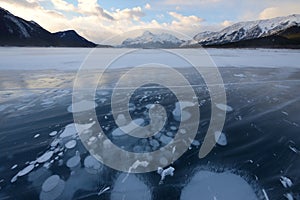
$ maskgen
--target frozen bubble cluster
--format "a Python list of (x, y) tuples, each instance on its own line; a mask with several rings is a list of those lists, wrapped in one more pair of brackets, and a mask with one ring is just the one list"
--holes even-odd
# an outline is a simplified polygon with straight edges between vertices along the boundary
[[(11, 184), (17, 182), (19, 178), (23, 178), (27, 175), (27, 180), (33, 184), (36, 188), (40, 188), (39, 197), (42, 200), (72, 199), (76, 193), (81, 190), (84, 191), (93, 191), (97, 193), (99, 192), (99, 177), (104, 172), (104, 166), (100, 162), (90, 155), (87, 155), (86, 151), (81, 144), (79, 138), (77, 129), (82, 131), (85, 130), (89, 130), (96, 122), (91, 122), (88, 124), (76, 124), (72, 123), (67, 125), (59, 131), (53, 131), (48, 134), (51, 140), (47, 149), (39, 155), (37, 155), (35, 160), (26, 162), (27, 166), (20, 170), (11, 180)], [(11, 170), (15, 170), (20, 167), (16, 164), (10, 168)], [(104, 189), (100, 191), (101, 194), (109, 190), (105, 186)], [(63, 169), (65, 170), (59, 170), (59, 168)], [(53, 169), (56, 169), (54, 173)]]
[(11, 179), (11, 183), (12, 183), (16, 182), (18, 177), (20, 177), (24, 176), (28, 174), (34, 169), (34, 165), (32, 164), (30, 165), (29, 165), (20, 171)]
[(59, 197), (61, 196), (64, 190), (65, 187), (65, 183), (58, 175), (54, 175), (50, 177), (43, 183), (42, 187), (42, 191), (40, 194), (40, 200), (53, 200), (60, 199)]
[(219, 131), (218, 131), (214, 133), (215, 137), (215, 140), (218, 145), (222, 146), (226, 146), (227, 144), (227, 138), (225, 134), (226, 133), (223, 133)]
[(191, 114), (187, 111), (183, 110), (186, 108), (195, 106), (195, 104), (191, 102), (178, 102), (175, 104), (175, 108), (172, 113), (173, 115), (174, 120), (178, 121), (179, 122), (186, 121), (191, 118)]
[(132, 122), (125, 126), (115, 129), (112, 133), (113, 136), (116, 137), (122, 136), (128, 133), (132, 132), (136, 129), (136, 125), (137, 125), (141, 126), (144, 122), (144, 119), (135, 119), (137, 120), (133, 120)]
[(76, 144), (77, 144), (76, 140), (71, 140), (65, 144), (66, 149), (71, 149), (75, 148)]
[(67, 166), (68, 167), (72, 170), (74, 170), (80, 166), (81, 157), (80, 156), (79, 152), (77, 151), (75, 156), (74, 156), (69, 159), (68, 160), (66, 164)]
[(124, 174), (121, 174), (116, 180), (113, 187), (111, 194), (111, 200), (121, 200), (119, 199), (126, 200), (150, 200), (151, 198), (151, 190), (143, 181), (139, 180), (136, 176), (132, 174), (128, 175)]
[(252, 188), (242, 177), (232, 173), (228, 172), (220, 173), (216, 173), (208, 171), (199, 171), (183, 189), (181, 195), (181, 200), (198, 200), (200, 196), (202, 200), (203, 199), (215, 199), (242, 200), (240, 199), (247, 200), (258, 200), (257, 196), (255, 192)]
[(91, 156), (87, 156), (84, 161), (85, 170), (89, 173), (92, 174), (96, 174), (100, 171), (102, 170), (103, 165), (97, 160), (93, 157)]

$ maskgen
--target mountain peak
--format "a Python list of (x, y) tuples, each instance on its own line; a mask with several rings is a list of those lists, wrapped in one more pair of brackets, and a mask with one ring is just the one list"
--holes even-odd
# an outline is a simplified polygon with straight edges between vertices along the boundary
[(149, 31), (145, 31), (141, 36), (134, 38), (129, 38), (124, 41), (121, 46), (123, 47), (132, 48), (174, 48), (178, 47), (184, 42), (173, 35), (166, 33), (154, 34)]
[(154, 34), (149, 31), (145, 31), (142, 36), (154, 36)]

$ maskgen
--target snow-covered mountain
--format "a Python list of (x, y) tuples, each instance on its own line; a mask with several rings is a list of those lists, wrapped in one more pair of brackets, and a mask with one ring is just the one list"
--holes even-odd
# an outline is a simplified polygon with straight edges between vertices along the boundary
[(93, 47), (97, 45), (85, 39), (79, 35), (74, 31), (67, 31), (56, 33), (51, 33), (40, 26), (40, 25), (33, 21), (27, 21), (19, 17), (15, 16), (6, 10), (1, 8), (0, 9), (0, 46), (48, 46), (71, 47)]
[(129, 38), (124, 41), (123, 42), (121, 46), (121, 47), (132, 48), (176, 48), (180, 46), (183, 42), (183, 41), (174, 36), (170, 34), (164, 33), (158, 34), (154, 34), (148, 31), (145, 31), (141, 36), (134, 38)]
[(182, 46), (190, 46), (198, 44), (205, 46), (223, 45), (224, 44), (233, 43), (247, 40), (251, 40), (271, 36), (273, 36), (293, 27), (300, 27), (300, 14), (290, 15), (291, 16), (272, 18), (274, 19), (261, 20), (244, 22), (240, 22), (232, 25), (218, 32), (205, 32), (197, 34), (193, 39), (195, 40), (188, 41), (182, 44)]

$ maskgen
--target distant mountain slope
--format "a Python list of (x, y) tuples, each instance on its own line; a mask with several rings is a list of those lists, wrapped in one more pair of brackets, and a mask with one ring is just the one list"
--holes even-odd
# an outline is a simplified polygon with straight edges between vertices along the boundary
[[(218, 45), (207, 45), (204, 47), (209, 47), (230, 48), (292, 48), (299, 49), (300, 47), (300, 27), (296, 26), (289, 28), (285, 30), (272, 35), (253, 39), (243, 40), (236, 42), (227, 43)], [(296, 33), (294, 32), (297, 31)]]
[(299, 32), (300, 22), (300, 15), (291, 15), (284, 17), (279, 17), (271, 19), (254, 21), (242, 22), (237, 23), (224, 29), (219, 32), (205, 32), (197, 34), (192, 41), (188, 41), (182, 44), (182, 47), (205, 46), (235, 47), (285, 47), (290, 46), (297, 47), (299, 41), (299, 37), (300, 31)]
[(95, 47), (95, 44), (87, 40), (79, 35), (73, 30), (67, 30), (69, 31), (65, 31), (54, 33), (53, 35), (57, 38), (59, 38), (59, 46), (77, 47)]
[(32, 21), (27, 21), (19, 17), (15, 16), (6, 10), (1, 8), (0, 9), (0, 46), (43, 46), (66, 47), (95, 47), (95, 44), (85, 39), (79, 35), (74, 31), (68, 31), (55, 33), (53, 34), (43, 28), (38, 24)]
[(121, 47), (134, 48), (176, 48), (180, 46), (183, 42), (183, 41), (174, 36), (170, 34), (165, 33), (159, 34), (154, 34), (148, 31), (145, 31), (141, 36), (134, 38), (129, 38), (124, 41), (123, 42), (121, 46)]

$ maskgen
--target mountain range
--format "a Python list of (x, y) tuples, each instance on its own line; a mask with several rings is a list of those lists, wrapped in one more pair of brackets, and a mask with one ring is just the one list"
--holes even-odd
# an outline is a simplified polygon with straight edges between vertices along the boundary
[[(208, 31), (200, 33), (194, 36), (192, 40), (184, 41), (171, 34), (164, 33), (156, 34), (146, 31), (140, 36), (135, 38), (129, 38), (123, 41), (122, 44), (114, 47), (131, 48), (194, 48), (201, 47), (243, 48), (247, 47), (254, 48), (300, 48), (300, 14), (295, 14), (284, 17), (279, 17), (271, 19), (263, 20), (240, 22), (227, 27), (220, 31), (212, 32)], [(7, 10), (0, 8), (0, 46), (37, 46), (46, 47), (50, 46), (57, 47), (112, 47), (105, 45), (98, 45), (82, 37), (73, 30), (70, 30), (53, 33), (49, 32), (34, 21), (27, 21), (10, 13)]]
[(134, 48), (193, 48), (202, 46), (203, 47), (251, 47), (274, 48), (300, 48), (300, 15), (289, 15), (291, 16), (273, 18), (273, 19), (262, 20), (243, 22), (236, 23), (218, 32), (202, 32), (193, 37), (193, 39), (188, 41), (183, 41), (169, 34), (158, 34), (156, 35), (147, 31), (140, 37), (128, 39), (122, 43), (121, 47)]
[(154, 34), (149, 31), (145, 31), (141, 36), (134, 38), (129, 38), (122, 42), (121, 47), (132, 48), (178, 48), (184, 41), (179, 39), (176, 37), (170, 34), (164, 33), (158, 34)]
[(193, 40), (183, 43), (182, 46), (190, 47), (193, 46), (202, 46), (211, 47), (215, 46), (226, 47), (296, 47), (300, 45), (300, 15), (291, 15), (284, 17), (279, 17), (271, 19), (244, 22), (240, 22), (232, 25), (218, 32), (203, 32), (198, 34), (194, 36)]
[(0, 8), (0, 46), (36, 46), (47, 47), (51, 46), (56, 47), (96, 47), (96, 44), (87, 40), (76, 33), (75, 31), (71, 30), (56, 33), (52, 33), (46, 30), (34, 21), (27, 21), (12, 14), (4, 9)]

